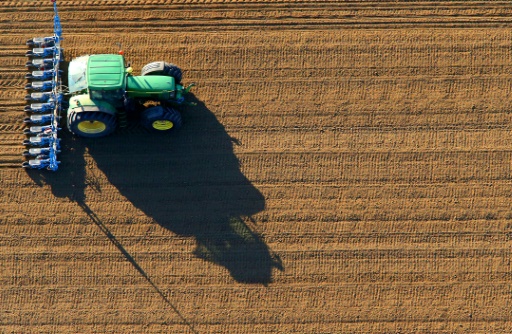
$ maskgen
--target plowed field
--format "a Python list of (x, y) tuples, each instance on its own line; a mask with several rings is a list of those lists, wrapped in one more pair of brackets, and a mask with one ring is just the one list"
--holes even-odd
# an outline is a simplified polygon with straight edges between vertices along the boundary
[(192, 97), (199, 105), (183, 110), (184, 127), (170, 135), (150, 134), (135, 123), (102, 140), (79, 139), (64, 131), (59, 172), (27, 172), (21, 168), (26, 39), (53, 33), (51, 1), (0, 1), (0, 333), (510, 333), (512, 329), (512, 274), (511, 251), (512, 223), (512, 4), (508, 1), (399, 1), (129, 0), (59, 1), (67, 59), (85, 54), (117, 52), (119, 42), (136, 73), (148, 62), (162, 59), (181, 65), (185, 83), (196, 82)]

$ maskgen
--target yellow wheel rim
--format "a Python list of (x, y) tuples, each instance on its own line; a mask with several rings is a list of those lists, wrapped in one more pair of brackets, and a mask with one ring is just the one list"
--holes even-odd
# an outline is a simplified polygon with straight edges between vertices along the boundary
[(152, 123), (152, 127), (157, 130), (168, 130), (172, 128), (173, 128), (174, 124), (172, 121), (166, 120), (157, 120)]
[(107, 127), (105, 123), (99, 121), (93, 120), (95, 121), (83, 121), (78, 124), (77, 127), (80, 132), (91, 134), (97, 134), (102, 132), (106, 130)]

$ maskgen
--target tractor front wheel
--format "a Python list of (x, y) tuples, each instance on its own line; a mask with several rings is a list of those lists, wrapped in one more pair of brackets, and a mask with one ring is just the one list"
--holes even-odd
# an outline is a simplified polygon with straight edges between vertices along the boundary
[(156, 132), (162, 132), (175, 130), (181, 127), (182, 121), (181, 114), (175, 109), (169, 107), (157, 106), (153, 106), (155, 107), (150, 107), (143, 111), (142, 115), (141, 124), (146, 128), (151, 131)]
[(116, 116), (105, 112), (79, 112), (69, 111), (68, 114), (67, 121), (68, 129), (74, 134), (82, 137), (97, 138), (109, 135), (116, 129), (117, 123)]

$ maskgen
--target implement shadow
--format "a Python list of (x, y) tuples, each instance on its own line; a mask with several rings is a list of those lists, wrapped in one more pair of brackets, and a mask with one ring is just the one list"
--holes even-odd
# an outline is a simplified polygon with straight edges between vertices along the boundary
[[(236, 282), (245, 283), (267, 284), (272, 281), (272, 268), (283, 269), (278, 257), (272, 255), (263, 240), (245, 223), (252, 221), (251, 216), (263, 210), (265, 206), (264, 197), (240, 171), (240, 162), (232, 150), (237, 141), (230, 137), (211, 111), (191, 94), (190, 100), (197, 103), (197, 107), (190, 107), (183, 115), (184, 127), (173, 134), (150, 134), (136, 126), (122, 130), (112, 136), (96, 140), (89, 140), (66, 135), (63, 139), (62, 165), (56, 175), (45, 175), (45, 183), (49, 183), (55, 196), (66, 197), (81, 204), (85, 203), (85, 186), (95, 187), (94, 180), (87, 180), (84, 157), (86, 151), (91, 155), (98, 167), (106, 176), (111, 184), (136, 207), (163, 227), (179, 235), (194, 237), (196, 241), (195, 256), (225, 267)], [(32, 179), (41, 182), (35, 174)]]

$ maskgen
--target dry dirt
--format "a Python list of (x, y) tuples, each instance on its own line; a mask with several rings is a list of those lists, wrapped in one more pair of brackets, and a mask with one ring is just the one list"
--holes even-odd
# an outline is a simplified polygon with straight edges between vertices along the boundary
[(146, 133), (137, 123), (102, 140), (79, 140), (64, 132), (59, 172), (27, 172), (21, 168), (25, 39), (52, 33), (51, 1), (0, 1), (0, 333), (510, 333), (512, 329), (511, 254), (512, 218), (512, 102), (512, 4), (508, 1), (397, 1), (131, 0), (59, 1), (67, 59), (87, 53), (116, 53), (120, 42), (137, 75), (144, 63), (156, 60), (173, 61), (185, 70), (185, 83), (197, 82), (193, 98), (199, 106), (183, 110), (184, 126), (177, 133), (162, 136)]

